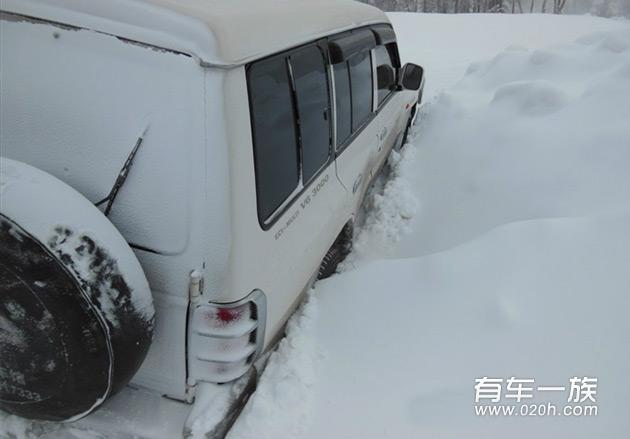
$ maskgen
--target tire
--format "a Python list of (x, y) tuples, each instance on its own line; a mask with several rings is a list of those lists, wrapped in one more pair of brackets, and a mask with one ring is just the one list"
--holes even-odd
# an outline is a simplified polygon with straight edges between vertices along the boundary
[(120, 234), (104, 215), (78, 192), (45, 172), (19, 162), (1, 158), (0, 163), (0, 339), (0, 409), (25, 418), (58, 421), (73, 421), (87, 415), (128, 383), (142, 363), (150, 346), (153, 332), (154, 312), (149, 285), (133, 252)]
[(328, 251), (321, 263), (318, 274), (318, 279), (325, 279), (335, 274), (338, 266), (345, 258), (343, 254), (342, 249), (338, 246), (332, 246)]
[(317, 280), (325, 279), (336, 273), (338, 266), (349, 254), (352, 248), (353, 229), (351, 224), (347, 224), (337, 238), (324, 257), (320, 265)]
[(397, 149), (399, 150), (402, 149), (407, 142), (408, 140), (408, 135), (412, 125), (414, 114), (412, 113), (406, 125), (400, 146), (401, 147)]

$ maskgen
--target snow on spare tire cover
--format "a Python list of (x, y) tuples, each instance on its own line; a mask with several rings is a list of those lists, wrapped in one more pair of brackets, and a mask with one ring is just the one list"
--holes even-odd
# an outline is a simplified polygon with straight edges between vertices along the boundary
[(51, 175), (25, 164), (0, 157), (0, 409), (27, 418), (61, 421), (77, 419), (88, 414), (128, 382), (144, 360), (152, 339), (154, 312), (149, 286), (138, 261), (125, 240), (104, 215), (79, 193)]

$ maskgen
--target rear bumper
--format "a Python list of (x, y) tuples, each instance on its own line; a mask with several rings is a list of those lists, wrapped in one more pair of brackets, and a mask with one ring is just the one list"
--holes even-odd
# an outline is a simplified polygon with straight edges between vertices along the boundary
[(28, 420), (0, 412), (0, 438), (16, 437), (27, 439), (56, 439), (60, 438), (69, 439), (111, 439), (154, 438), (158, 439), (167, 438), (172, 439), (181, 438), (184, 424), (191, 410), (192, 405), (179, 402), (161, 397), (158, 393), (140, 389), (126, 387), (115, 396), (106, 401), (97, 411), (78, 421), (64, 423)]
[[(193, 432), (202, 434), (208, 438), (224, 438), (255, 389), (257, 380), (257, 371), (253, 366), (247, 375), (232, 383), (223, 385), (206, 383), (198, 384), (196, 401), (191, 404), (163, 397), (158, 393), (141, 388), (127, 387), (104, 403), (97, 411), (78, 421), (70, 423), (60, 423), (29, 421), (20, 421), (20, 431), (8, 430), (20, 437), (31, 439), (56, 439), (62, 437), (66, 439), (83, 439), (87, 437), (91, 439), (169, 439), (186, 438)], [(0, 428), (0, 437), (3, 432)]]
[(71, 424), (64, 424), (65, 429), (95, 432), (105, 438), (120, 439), (142, 438), (153, 439), (165, 439), (182, 438), (185, 423), (194, 405), (166, 398), (155, 392), (143, 389), (133, 388), (128, 386), (119, 393), (105, 402), (99, 410), (85, 418)]

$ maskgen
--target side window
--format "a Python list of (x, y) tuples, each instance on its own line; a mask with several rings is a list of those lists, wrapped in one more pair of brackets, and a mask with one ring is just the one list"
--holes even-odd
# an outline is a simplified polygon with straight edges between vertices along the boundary
[(394, 63), (391, 57), (390, 52), (386, 46), (380, 45), (374, 49), (377, 79), (378, 104), (380, 105), (391, 92), (396, 84), (396, 77)]
[(276, 57), (257, 62), (251, 65), (247, 72), (250, 97), (250, 107), (252, 122), (258, 207), (258, 213), (261, 221), (268, 219), (297, 187), (299, 178), (297, 140), (289, 75), (285, 57)]
[(350, 81), (348, 66), (348, 62), (341, 62), (333, 66), (335, 92), (337, 145), (338, 146), (342, 145), (346, 139), (350, 136), (352, 131), (351, 114), (352, 109), (351, 106)]
[(385, 45), (386, 48), (392, 62), (393, 67), (397, 69), (401, 67), (400, 59), (397, 44), (396, 42), (392, 42)]
[(352, 104), (352, 130), (354, 131), (361, 127), (372, 111), (373, 90), (371, 58), (369, 51), (363, 51), (352, 56), (348, 61), (350, 73)]
[(299, 125), (302, 156), (302, 177), (305, 185), (315, 174), (327, 161), (330, 154), (329, 99), (327, 77), (323, 52), (316, 46), (309, 46), (290, 56), (290, 60), (295, 87)]

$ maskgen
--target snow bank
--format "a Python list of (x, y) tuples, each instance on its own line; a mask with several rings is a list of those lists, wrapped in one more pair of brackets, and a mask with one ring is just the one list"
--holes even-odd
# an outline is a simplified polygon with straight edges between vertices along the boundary
[(407, 257), (442, 251), (474, 238), (499, 225), (525, 219), (587, 215), (626, 208), (630, 195), (627, 167), (629, 162), (630, 77), (623, 75), (630, 61), (630, 49), (620, 52), (609, 48), (621, 48), (630, 41), (630, 29), (583, 37), (576, 42), (542, 50), (506, 49), (488, 61), (476, 64), (455, 87), (439, 95), (418, 132), (419, 140), (415, 171), (408, 178), (422, 203), (423, 213), (413, 225), (413, 233), (400, 246), (399, 255)]
[(422, 65), (426, 68), (428, 80), (424, 97), (430, 99), (442, 91), (451, 87), (460, 80), (471, 63), (492, 57), (508, 47), (533, 49), (547, 47), (551, 45), (571, 42), (586, 34), (628, 28), (628, 22), (624, 20), (614, 20), (588, 16), (560, 16), (548, 14), (432, 14), (388, 13), (397, 34), (402, 62), (414, 62)]
[[(316, 285), (319, 314), (314, 329), (302, 333), (311, 346), (321, 345), (327, 352), (306, 398), (296, 398), (304, 387), (286, 387), (282, 394), (256, 393), (249, 404), (278, 407), (278, 402), (294, 396), (292, 407), (255, 416), (248, 409), (238, 423), (250, 426), (250, 438), (269, 431), (273, 438), (295, 437), (296, 430), (276, 427), (295, 420), (293, 413), (310, 413), (299, 438), (468, 437), (626, 437), (630, 427), (625, 397), (630, 390), (625, 374), (630, 368), (630, 325), (626, 316), (630, 301), (630, 172), (630, 49), (629, 24), (586, 17), (421, 16), (392, 14), (406, 60), (414, 51), (427, 67), (432, 103), (424, 106), (425, 115), (389, 188), (405, 182), (406, 190), (392, 190), (370, 215), (352, 260), (354, 268)], [(541, 386), (566, 386), (573, 375), (599, 378), (597, 417), (483, 417), (474, 415), (474, 379), (485, 376), (534, 378)], [(267, 388), (281, 386), (287, 378), (277, 376), (278, 364), (271, 364), (262, 377)], [(416, 197), (420, 209), (399, 228), (405, 201)], [(389, 237), (398, 244), (381, 247)], [(567, 404), (564, 395), (553, 403)], [(541, 43), (561, 44), (543, 48)]]
[[(420, 258), (373, 262), (319, 285), (321, 316), (316, 336), (329, 353), (315, 406), (313, 426), (304, 438), (325, 437), (378, 438), (385, 437), (472, 437), (495, 437), (594, 437), (621, 438), (629, 429), (624, 396), (630, 387), (624, 377), (630, 363), (626, 310), (630, 302), (627, 294), (630, 278), (625, 264), (630, 256), (629, 214), (591, 219), (549, 219), (508, 224), (451, 251)], [(577, 374), (600, 378), (599, 417), (574, 419), (490, 419), (475, 417), (473, 410), (475, 377), (534, 377), (540, 385), (566, 385), (569, 378)]]
[(310, 295), (299, 311), (292, 317), (287, 326), (286, 337), (280, 342), (276, 351), (271, 354), (254, 396), (247, 404), (242, 415), (228, 435), (229, 439), (246, 439), (253, 438), (262, 439), (295, 438), (302, 437), (309, 426), (312, 415), (310, 408), (317, 394), (318, 372), (323, 355), (313, 335), (314, 326), (318, 318), (318, 309), (316, 297)]
[(382, 257), (395, 250), (402, 236), (410, 231), (410, 224), (419, 208), (419, 203), (412, 189), (407, 176), (412, 175), (415, 162), (416, 149), (412, 148), (404, 148), (401, 152), (393, 151), (388, 162), (388, 174), (382, 178), (387, 180), (382, 188), (377, 184), (372, 193), (367, 196), (367, 216), (361, 229), (355, 238), (353, 245), (353, 251), (339, 267), (343, 271), (354, 268), (358, 262)]

